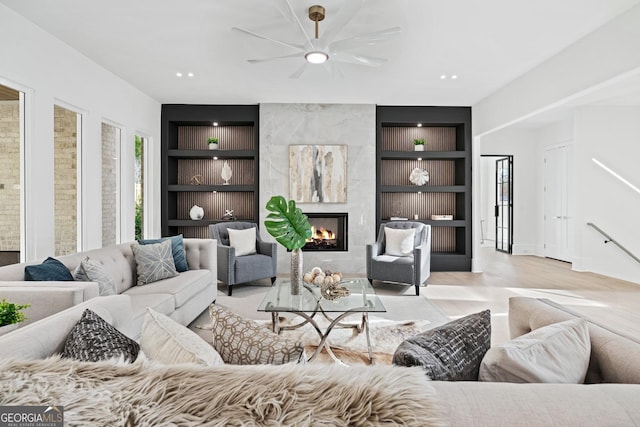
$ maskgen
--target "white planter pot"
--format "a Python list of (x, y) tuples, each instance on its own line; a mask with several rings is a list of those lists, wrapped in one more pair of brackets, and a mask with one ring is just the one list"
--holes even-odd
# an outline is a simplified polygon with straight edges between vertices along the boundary
[(214, 144), (208, 144), (209, 151), (210, 150), (216, 150), (218, 149), (218, 145), (220, 144), (216, 143)]
[(424, 151), (424, 145), (414, 145), (414, 151)]

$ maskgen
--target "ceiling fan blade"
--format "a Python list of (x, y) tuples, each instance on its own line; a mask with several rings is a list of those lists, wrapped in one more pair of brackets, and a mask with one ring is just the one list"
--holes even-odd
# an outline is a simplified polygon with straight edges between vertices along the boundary
[(305, 71), (308, 64), (306, 61), (304, 64), (288, 77), (291, 79), (298, 79), (303, 73)]
[(335, 41), (329, 45), (329, 49), (333, 51), (347, 50), (373, 44), (393, 38), (401, 32), (401, 27), (393, 27), (386, 29), (364, 34), (341, 40)]
[(299, 53), (296, 53), (288, 55), (274, 57), (259, 59), (252, 59), (246, 60), (250, 63), (258, 63), (265, 62), (282, 59), (291, 58), (301, 58), (303, 54)]
[(334, 53), (329, 59), (339, 62), (361, 65), (376, 67), (381, 65), (387, 62), (387, 59), (349, 53)]
[(313, 49), (313, 44), (307, 33), (304, 28), (301, 22), (290, 3), (289, 0), (284, 0), (293, 20), (297, 25), (302, 34), (304, 35), (306, 43), (304, 48), (308, 50)]
[(243, 29), (236, 27), (232, 27), (232, 30), (234, 30), (254, 37), (266, 40), (288, 47), (296, 49), (301, 51), (305, 51), (305, 47), (301, 45), (289, 43), (274, 39), (258, 34), (248, 30)]
[(329, 61), (328, 61), (323, 64), (325, 68), (330, 74), (335, 81), (344, 77), (344, 74), (341, 72), (340, 67), (337, 66), (335, 62)]
[(350, 0), (344, 2), (344, 4), (335, 17), (336, 18), (331, 19), (331, 25), (325, 32), (320, 34), (321, 38), (325, 41), (325, 46), (332, 42), (340, 31), (355, 15), (362, 7), (366, 0)]

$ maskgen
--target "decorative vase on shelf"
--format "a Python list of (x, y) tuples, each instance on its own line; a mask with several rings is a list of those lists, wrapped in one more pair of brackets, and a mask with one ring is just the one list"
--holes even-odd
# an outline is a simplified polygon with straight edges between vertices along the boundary
[(190, 218), (193, 220), (200, 220), (204, 218), (204, 210), (201, 206), (194, 205), (190, 210)]
[(299, 295), (301, 292), (303, 280), (303, 253), (301, 249), (295, 249), (291, 251), (291, 295)]
[(229, 185), (229, 180), (232, 176), (232, 171), (227, 161), (225, 161), (222, 168), (221, 175), (221, 176), (224, 180), (225, 181), (223, 185)]

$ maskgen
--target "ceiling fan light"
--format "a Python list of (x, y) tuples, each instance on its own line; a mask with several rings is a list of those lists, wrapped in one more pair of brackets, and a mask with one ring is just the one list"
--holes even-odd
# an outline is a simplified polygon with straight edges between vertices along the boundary
[(316, 64), (321, 64), (327, 61), (329, 57), (327, 53), (320, 51), (310, 51), (305, 54), (305, 58), (309, 63)]

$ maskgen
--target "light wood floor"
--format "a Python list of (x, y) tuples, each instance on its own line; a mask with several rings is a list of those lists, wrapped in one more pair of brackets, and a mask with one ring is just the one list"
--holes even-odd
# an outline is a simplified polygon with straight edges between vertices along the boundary
[(492, 248), (482, 248), (482, 273), (452, 272), (432, 272), (427, 287), (420, 290), (449, 317), (457, 318), (489, 308), (492, 313), (492, 340), (494, 344), (509, 340), (507, 317), (509, 296), (527, 296), (553, 300), (565, 306), (613, 329), (640, 338), (640, 285), (595, 274), (572, 271), (569, 263), (532, 256), (513, 256), (497, 252)]

